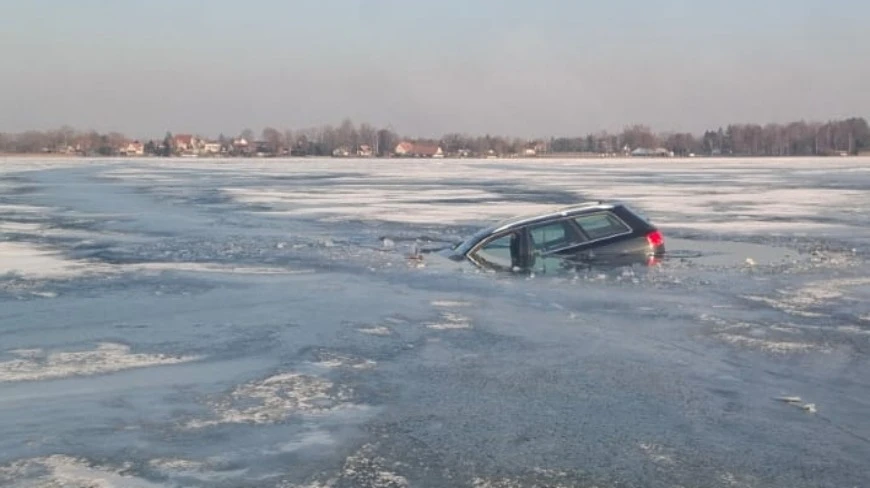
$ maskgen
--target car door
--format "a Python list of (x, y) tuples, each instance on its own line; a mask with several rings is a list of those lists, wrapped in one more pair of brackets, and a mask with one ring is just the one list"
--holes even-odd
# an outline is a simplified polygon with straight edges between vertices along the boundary
[(578, 258), (583, 262), (589, 264), (626, 264), (638, 259), (642, 261), (645, 257), (645, 241), (641, 238), (634, 239), (634, 229), (609, 210), (576, 216), (573, 220), (587, 239), (577, 251)]
[(522, 228), (492, 235), (484, 239), (471, 250), (467, 256), (473, 263), (482, 268), (497, 271), (509, 271), (527, 269), (529, 258), (531, 254), (528, 248), (524, 230)]
[(530, 270), (543, 273), (555, 270), (564, 269), (571, 266), (566, 260), (570, 260), (575, 255), (576, 251), (587, 239), (580, 231), (570, 218), (560, 218), (530, 225), (526, 227), (526, 236), (531, 254)]

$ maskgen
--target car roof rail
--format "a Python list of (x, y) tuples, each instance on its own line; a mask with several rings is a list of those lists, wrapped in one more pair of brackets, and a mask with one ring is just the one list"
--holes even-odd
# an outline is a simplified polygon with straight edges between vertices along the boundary
[(535, 214), (523, 216), (518, 216), (503, 220), (494, 227), (493, 232), (499, 232), (517, 226), (556, 215), (563, 215), (574, 212), (578, 212), (589, 209), (593, 209), (597, 207), (608, 207), (616, 204), (603, 200), (587, 201), (573, 205), (553, 209), (548, 212), (540, 212)]

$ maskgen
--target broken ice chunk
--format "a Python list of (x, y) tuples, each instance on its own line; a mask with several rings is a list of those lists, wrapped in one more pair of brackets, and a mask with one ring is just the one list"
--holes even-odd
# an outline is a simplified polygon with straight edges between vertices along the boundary
[(801, 403), (802, 401), (801, 397), (795, 396), (786, 396), (782, 397), (778, 397), (777, 400), (788, 403)]

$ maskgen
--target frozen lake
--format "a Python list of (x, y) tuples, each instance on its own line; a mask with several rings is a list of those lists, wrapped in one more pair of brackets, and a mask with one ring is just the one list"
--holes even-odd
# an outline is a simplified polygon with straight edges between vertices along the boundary
[[(557, 487), (852, 487), (870, 482), (870, 159), (561, 161), (557, 160), (80, 160), (0, 159), (0, 486), (25, 487)], [(421, 264), (406, 259), (410, 245), (451, 243), (493, 220), (570, 204), (583, 199), (621, 199), (643, 211), (664, 231), (669, 250), (701, 250), (702, 259), (668, 260), (657, 269), (518, 277), (489, 274), (427, 254)]]

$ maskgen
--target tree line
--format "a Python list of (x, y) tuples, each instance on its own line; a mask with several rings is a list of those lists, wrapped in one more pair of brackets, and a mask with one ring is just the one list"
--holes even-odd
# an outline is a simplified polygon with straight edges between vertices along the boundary
[(823, 123), (799, 121), (786, 124), (731, 124), (723, 128), (709, 129), (699, 135), (683, 132), (655, 133), (647, 126), (635, 125), (625, 128), (621, 133), (611, 134), (601, 132), (583, 137), (564, 137), (550, 139), (550, 151), (556, 153), (582, 152), (591, 153), (616, 153), (642, 148), (654, 149), (661, 148), (673, 153), (677, 156), (700, 155), (767, 156), (801, 156), (847, 154), (856, 154), (870, 149), (870, 127), (864, 118), (851, 118)]
[(118, 132), (100, 133), (93, 131), (80, 132), (69, 126), (64, 126), (59, 129), (44, 131), (31, 130), (19, 133), (0, 133), (0, 152), (7, 153), (36, 153), (59, 152), (73, 146), (88, 147), (92, 154), (112, 155), (115, 149), (128, 140), (126, 136)]
[[(733, 124), (695, 134), (687, 132), (655, 132), (646, 125), (631, 125), (616, 133), (603, 131), (579, 136), (538, 139), (484, 135), (472, 135), (453, 132), (436, 139), (415, 141), (437, 143), (446, 154), (477, 155), (520, 155), (532, 153), (568, 154), (575, 153), (619, 155), (639, 149), (664, 150), (676, 156), (706, 155), (759, 156), (798, 156), (854, 154), (870, 150), (870, 127), (864, 118), (852, 118), (823, 122), (798, 121), (785, 124)], [(368, 146), (375, 156), (389, 156), (403, 137), (391, 128), (379, 128), (367, 123), (357, 124), (346, 118), (338, 126), (328, 125), (298, 130), (283, 130), (267, 127), (258, 134), (247, 128), (235, 136), (219, 135), (214, 141), (230, 155), (248, 155), (253, 152), (277, 155), (328, 156), (345, 150), (354, 155), (360, 147)], [(116, 155), (131, 139), (117, 132), (78, 131), (67, 125), (56, 130), (0, 134), (0, 153), (30, 153), (73, 152), (85, 155)], [(147, 154), (172, 155), (172, 134), (168, 133), (163, 139), (142, 141)], [(249, 143), (245, 150), (238, 154), (238, 141), (243, 139)]]

